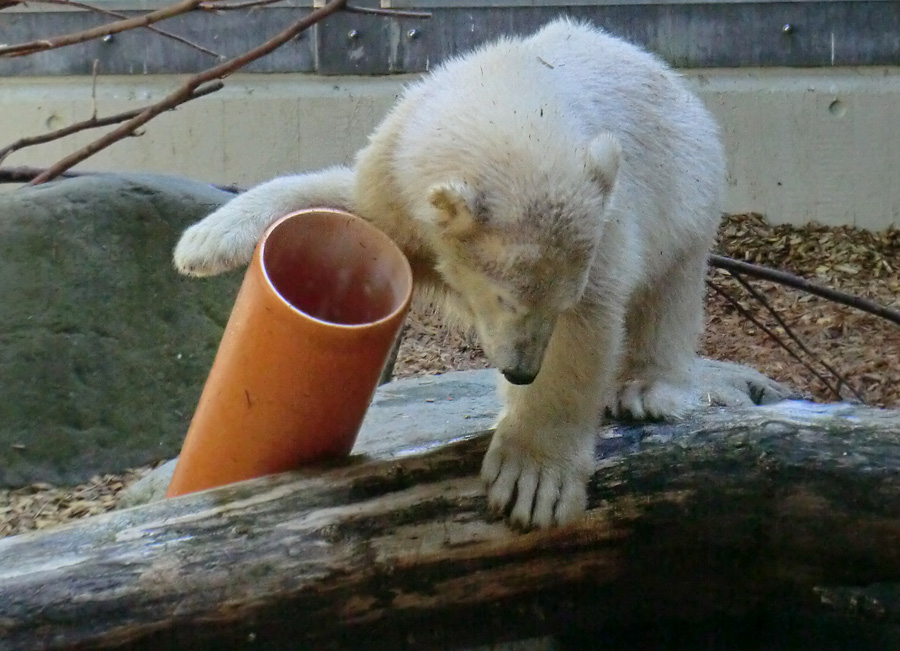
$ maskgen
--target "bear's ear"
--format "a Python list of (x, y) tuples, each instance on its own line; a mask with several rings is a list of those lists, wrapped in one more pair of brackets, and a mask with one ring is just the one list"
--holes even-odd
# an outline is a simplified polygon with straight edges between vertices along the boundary
[(621, 146), (617, 139), (611, 133), (602, 133), (591, 141), (588, 147), (588, 153), (589, 163), (593, 172), (595, 180), (600, 184), (605, 193), (609, 193), (613, 188), (618, 171), (622, 152)]
[(465, 182), (459, 181), (451, 181), (433, 185), (428, 192), (428, 199), (431, 205), (437, 210), (438, 216), (435, 222), (438, 227), (448, 234), (460, 236), (468, 232), (484, 220), (483, 203), (475, 190)]

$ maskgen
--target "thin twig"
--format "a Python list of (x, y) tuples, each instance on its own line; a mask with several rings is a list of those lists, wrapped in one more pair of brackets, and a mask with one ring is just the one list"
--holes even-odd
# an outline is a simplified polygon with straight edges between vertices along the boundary
[[(352, 13), (401, 18), (407, 18), (424, 19), (431, 18), (431, 13), (396, 9), (385, 9), (373, 7), (361, 7), (349, 5), (345, 5), (345, 11)], [(199, 9), (210, 11), (224, 11), (245, 9), (266, 6), (285, 1), (283, 0), (248, 0), (240, 2), (222, 3), (206, 0), (199, 5)]]
[(818, 379), (841, 401), (843, 398), (838, 389), (834, 386), (820, 373), (801, 357), (791, 348), (773, 331), (760, 321), (748, 310), (741, 305), (740, 302), (725, 290), (712, 281), (707, 279), (706, 284), (735, 308), (741, 315), (759, 328), (797, 361), (813, 374)]
[[(146, 110), (146, 108), (140, 108), (100, 118), (96, 118), (96, 113), (90, 118), (41, 135), (23, 138), (5, 147), (0, 149), (0, 163), (15, 151), (31, 146), (42, 144), (65, 137), (81, 131), (117, 124), (130, 120), (138, 116)], [(209, 84), (202, 88), (193, 91), (184, 101), (189, 101), (217, 91), (225, 87), (222, 82), (218, 81)], [(174, 106), (167, 110), (174, 109)]]
[[(9, 183), (27, 183), (46, 171), (46, 168), (40, 168), (24, 166), (14, 167), (0, 168), (0, 184)], [(74, 178), (88, 176), (106, 175), (112, 173), (107, 171), (99, 171), (69, 170), (58, 175), (58, 178)], [(229, 185), (209, 184), (215, 188), (233, 194), (239, 194), (245, 191), (244, 189), (235, 185)]]
[[(128, 19), (128, 16), (124, 14), (75, 0), (28, 0), (35, 3), (68, 6), (82, 9), (86, 11), (121, 19)], [(176, 41), (206, 54), (220, 58), (220, 54), (188, 39), (153, 25), (146, 25), (146, 29), (166, 38)], [(12, 0), (17, 3), (25, 4), (25, 0)]]
[(789, 273), (737, 260), (719, 255), (711, 255), (709, 259), (710, 266), (745, 275), (774, 282), (800, 290), (886, 319), (900, 325), (900, 311), (879, 304), (871, 300), (817, 284)]
[[(91, 100), (92, 111), (91, 113), (93, 121), (97, 119), (98, 111), (96, 92), (99, 66), (99, 59), (94, 59), (92, 66), (92, 77)], [(0, 158), (0, 162), (2, 162), (2, 158)]]
[[(13, 183), (28, 183), (42, 173), (46, 171), (46, 168), (39, 168), (24, 166), (14, 167), (0, 168), (0, 184)], [(67, 171), (59, 175), (58, 178), (71, 178), (91, 174), (90, 172), (72, 171)]]
[(198, 6), (199, 9), (209, 11), (223, 11), (236, 10), (266, 6), (285, 1), (283, 0), (249, 0), (244, 2), (222, 3), (214, 1), (207, 1), (201, 2)]
[(786, 333), (802, 351), (831, 373), (838, 380), (838, 391), (842, 385), (847, 387), (854, 396), (865, 405), (865, 398), (845, 377), (819, 356), (812, 352), (788, 325), (763, 294), (754, 287), (740, 274), (729, 272), (736, 281), (755, 299), (762, 305), (783, 329)]
[(36, 52), (59, 48), (87, 41), (128, 30), (148, 26), (166, 19), (196, 10), (202, 0), (181, 0), (181, 2), (135, 17), (112, 22), (85, 30), (47, 39), (41, 39), (19, 44), (0, 46), (0, 57), (14, 57), (27, 55)]
[[(33, 180), (31, 184), (36, 185), (55, 178), (59, 173), (67, 170), (133, 132), (161, 113), (169, 110), (190, 99), (197, 89), (203, 84), (226, 77), (247, 64), (268, 54), (292, 39), (312, 25), (343, 9), (348, 0), (331, 0), (327, 5), (313, 11), (264, 43), (240, 55), (190, 77), (179, 87), (162, 100), (145, 108), (141, 113), (93, 142), (57, 162), (43, 174)], [(200, 0), (188, 0), (194, 4)]]
[(425, 19), (433, 17), (430, 12), (422, 12), (394, 9), (371, 7), (361, 7), (348, 4), (345, 8), (348, 12), (352, 13), (391, 17), (400, 18), (408, 18)]

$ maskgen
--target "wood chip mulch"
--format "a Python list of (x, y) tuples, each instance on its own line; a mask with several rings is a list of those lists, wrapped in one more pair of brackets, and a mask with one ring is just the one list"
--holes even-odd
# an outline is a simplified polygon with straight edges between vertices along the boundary
[[(850, 227), (828, 228), (816, 225), (798, 228), (785, 225), (770, 227), (760, 215), (746, 215), (727, 218), (720, 233), (719, 253), (730, 257), (786, 271), (814, 282), (867, 298), (894, 309), (900, 308), (900, 229), (872, 232)], [(782, 318), (798, 338), (816, 355), (813, 359), (801, 353), (830, 384), (840, 389), (841, 398), (883, 407), (900, 407), (900, 326), (872, 315), (766, 281), (748, 279)], [(822, 401), (837, 401), (839, 397), (719, 295), (709, 291), (707, 327), (702, 353), (711, 357), (743, 362)], [(727, 272), (711, 271), (709, 278), (731, 294), (762, 323), (799, 351), (777, 322), (758, 301), (749, 296)], [(824, 362), (845, 377), (856, 393), (839, 384), (820, 362)]]
[(94, 476), (89, 482), (73, 487), (60, 487), (45, 483), (36, 483), (17, 489), (0, 489), (0, 538), (32, 530), (42, 529), (75, 519), (97, 514), (114, 509), (120, 491), (149, 472), (150, 467), (128, 471), (122, 475), (112, 475)]
[[(705, 356), (744, 363), (821, 401), (836, 401), (835, 388), (844, 400), (856, 400), (854, 389), (868, 404), (886, 407), (900, 407), (900, 325), (768, 282), (748, 279), (793, 332), (815, 355), (811, 358), (799, 350), (776, 319), (726, 272), (711, 269), (709, 279), (733, 297), (762, 324), (781, 337), (823, 377), (824, 381), (800, 364), (735, 307), (711, 289), (708, 293), (707, 331), (700, 350)], [(900, 309), (900, 231), (894, 229), (876, 233), (850, 227), (830, 228), (814, 225), (803, 227), (771, 226), (759, 214), (727, 217), (720, 231), (718, 253), (778, 269)], [(120, 475), (99, 476), (80, 486), (63, 488), (39, 483), (15, 490), (0, 490), (0, 537), (46, 527), (113, 509), (118, 492), (150, 471), (146, 467)], [(398, 357), (394, 375), (403, 377), (488, 367), (474, 334), (443, 326), (431, 310), (418, 306), (410, 319)], [(850, 388), (837, 381), (820, 362), (824, 362), (846, 378)]]

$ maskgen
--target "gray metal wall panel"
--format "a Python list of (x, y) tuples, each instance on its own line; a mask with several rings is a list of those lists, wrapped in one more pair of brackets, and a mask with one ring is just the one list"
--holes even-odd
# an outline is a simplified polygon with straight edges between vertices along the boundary
[[(94, 59), (99, 61), (99, 71), (104, 74), (190, 73), (200, 71), (218, 63), (217, 58), (145, 29), (138, 29), (113, 35), (107, 42), (97, 40), (22, 57), (0, 58), (0, 75), (10, 76), (91, 74)], [(270, 8), (262, 12), (233, 11), (210, 14), (199, 12), (183, 15), (158, 23), (157, 27), (186, 38), (226, 57), (231, 57), (245, 52), (281, 30), (300, 13), (308, 9)], [(29, 41), (41, 36), (65, 34), (90, 28), (112, 20), (87, 12), (0, 12), (0, 43), (11, 44)], [(251, 72), (314, 71), (313, 36), (307, 32), (302, 37), (247, 67)], [(138, 15), (142, 12), (122, 12), (130, 16)]]
[[(501, 34), (526, 33), (535, 29), (555, 15), (563, 14), (588, 20), (614, 33), (646, 47), (678, 67), (879, 65), (900, 65), (900, 3), (876, 2), (862, 6), (855, 2), (789, 3), (598, 6), (549, 10), (545, 8), (481, 9), (457, 9), (438, 12), (440, 22), (416, 21), (417, 39), (401, 39), (399, 57), (405, 70), (422, 70), (457, 52), (463, 51)], [(784, 25), (792, 26), (785, 34)]]
[(796, 3), (807, 3), (812, 1), (823, 2), (870, 2), (874, 1), (889, 2), (894, 2), (898, 0), (569, 0), (565, 1), (555, 0), (382, 0), (381, 5), (386, 8), (427, 9), (483, 8), (514, 7), (541, 7), (617, 5), (636, 5), (647, 4), (668, 5), (691, 4), (748, 4), (785, 2)]
[(358, 74), (362, 75), (385, 74), (392, 72), (391, 68), (392, 32), (395, 28), (393, 21), (377, 16), (341, 13), (316, 26), (317, 40), (317, 71), (322, 74)]
[[(292, 43), (246, 68), (252, 72), (318, 72), (322, 74), (378, 74), (424, 71), (448, 57), (503, 34), (528, 33), (560, 13), (586, 19), (654, 51), (677, 67), (900, 65), (900, 1), (825, 0), (817, 2), (784, 1), (594, 5), (432, 9), (432, 19), (395, 19), (347, 13), (335, 15)], [(25, 57), (0, 60), (0, 75), (35, 75), (90, 74), (95, 58), (102, 74), (179, 73), (196, 72), (214, 64), (216, 58), (143, 29), (115, 35), (109, 44), (97, 41)], [(248, 12), (192, 13), (158, 24), (226, 56), (238, 55), (276, 33), (308, 9), (271, 7)], [(38, 35), (66, 33), (98, 24), (104, 19), (87, 12), (0, 12), (0, 43), (24, 42)]]

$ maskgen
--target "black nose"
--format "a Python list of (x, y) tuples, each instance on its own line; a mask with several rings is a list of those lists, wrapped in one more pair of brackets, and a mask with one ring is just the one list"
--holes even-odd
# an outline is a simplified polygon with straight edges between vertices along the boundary
[(536, 374), (524, 372), (516, 369), (512, 369), (510, 370), (503, 370), (502, 373), (506, 380), (515, 385), (526, 385), (530, 384), (535, 380)]

